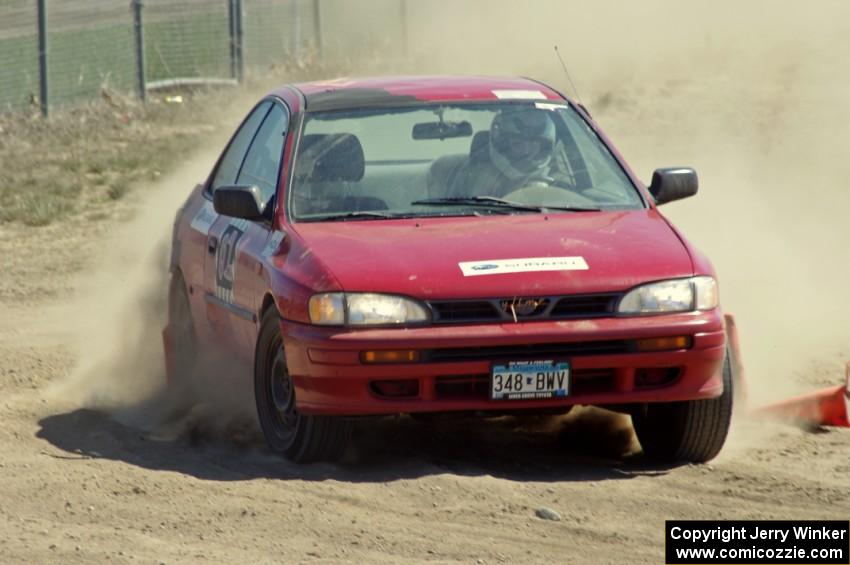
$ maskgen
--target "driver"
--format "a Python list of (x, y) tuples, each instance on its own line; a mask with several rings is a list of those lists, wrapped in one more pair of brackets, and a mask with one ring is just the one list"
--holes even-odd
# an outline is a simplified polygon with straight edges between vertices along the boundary
[[(491, 124), (488, 144), (478, 150), (474, 148), (469, 160), (461, 166), (449, 180), (448, 195), (455, 197), (486, 196), (502, 197), (515, 190), (534, 183), (536, 179), (545, 179), (550, 172), (556, 140), (556, 129), (548, 111), (524, 106), (503, 110), (495, 116)], [(480, 155), (484, 151), (488, 151), (488, 155)]]
[(526, 108), (513, 111), (502, 111), (493, 120), (490, 131), (490, 158), (494, 166), (505, 176), (511, 179), (527, 179), (537, 175), (543, 175), (551, 161), (556, 137), (555, 127), (547, 111)]

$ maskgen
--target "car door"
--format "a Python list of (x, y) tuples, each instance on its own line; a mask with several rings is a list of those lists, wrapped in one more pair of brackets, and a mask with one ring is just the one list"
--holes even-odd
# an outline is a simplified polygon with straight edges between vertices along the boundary
[(288, 130), (289, 112), (281, 102), (272, 102), (253, 138), (245, 149), (238, 170), (229, 170), (214, 182), (212, 189), (228, 185), (253, 185), (258, 187), (267, 205), (267, 219), (252, 221), (219, 215), (210, 227), (207, 244), (208, 252), (205, 264), (205, 297), (208, 320), (217, 339), (222, 345), (229, 347), (246, 360), (252, 360), (257, 331), (257, 308), (255, 294), (262, 268), (261, 255), (269, 236), (285, 136)]
[(188, 204), (189, 226), (182, 234), (180, 241), (181, 254), (184, 259), (182, 266), (182, 272), (188, 287), (191, 307), (196, 321), (196, 329), (202, 342), (207, 343), (215, 336), (210, 326), (206, 312), (208, 307), (205, 297), (207, 284), (205, 269), (209, 267), (209, 254), (214, 252), (209, 249), (209, 233), (219, 216), (214, 209), (212, 198), (212, 192), (216, 187), (234, 183), (246, 153), (260, 126), (272, 106), (272, 101), (264, 101), (259, 104), (247, 115), (218, 160), (208, 180), (201, 189), (197, 200)]

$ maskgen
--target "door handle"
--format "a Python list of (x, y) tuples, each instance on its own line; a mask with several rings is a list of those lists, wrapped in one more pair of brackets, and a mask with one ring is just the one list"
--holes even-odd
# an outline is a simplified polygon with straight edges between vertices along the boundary
[(208, 253), (211, 254), (215, 254), (218, 244), (218, 239), (214, 236), (210, 236), (208, 239)]

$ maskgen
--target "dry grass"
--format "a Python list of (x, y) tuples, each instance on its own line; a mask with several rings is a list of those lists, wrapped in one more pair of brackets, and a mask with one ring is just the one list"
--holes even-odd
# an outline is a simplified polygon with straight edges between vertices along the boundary
[(227, 92), (183, 94), (183, 104), (166, 103), (164, 97), (156, 98), (145, 105), (113, 95), (105, 96), (103, 100), (80, 107), (55, 112), (47, 121), (36, 114), (0, 114), (0, 223), (17, 223), (33, 226), (42, 226), (61, 221), (74, 214), (84, 214), (93, 218), (105, 216), (110, 203), (121, 199), (139, 182), (156, 178), (190, 155), (203, 137), (214, 129), (213, 113), (218, 104), (210, 103), (225, 97)]
[(248, 84), (237, 89), (181, 91), (181, 103), (168, 102), (171, 93), (151, 94), (147, 105), (110, 91), (103, 91), (102, 99), (79, 107), (52, 110), (51, 117), (45, 121), (34, 109), (28, 113), (0, 114), (0, 224), (15, 223), (31, 226), (45, 226), (79, 214), (93, 220), (108, 217), (114, 203), (124, 198), (135, 186), (157, 178), (188, 158), (204, 140), (222, 126), (222, 113), (225, 109), (244, 113), (264, 93), (277, 84), (346, 75), (353, 61), (341, 61), (332, 65), (320, 63), (310, 52), (302, 58), (287, 65), (254, 70), (248, 77)]

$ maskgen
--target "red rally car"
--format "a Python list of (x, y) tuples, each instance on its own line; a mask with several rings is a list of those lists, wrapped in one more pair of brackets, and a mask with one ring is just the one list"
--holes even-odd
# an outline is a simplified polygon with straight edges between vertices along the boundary
[(349, 440), (353, 416), (460, 412), (484, 414), (567, 412), (572, 405), (594, 405), (629, 413), (645, 453), (664, 460), (707, 461), (719, 453), (729, 429), (733, 396), (734, 324), (721, 313), (713, 267), (657, 209), (658, 205), (697, 193), (697, 176), (690, 168), (657, 169), (648, 188), (641, 183), (585, 109), (552, 88), (529, 79), (469, 76), (348, 79), (283, 86), (259, 101), (240, 125), (205, 182), (196, 187), (177, 215), (173, 235), (168, 325), (164, 332), (169, 379), (179, 380), (206, 358), (222, 353), (234, 369), (252, 377), (259, 420), (270, 448), (297, 462), (337, 459)]

